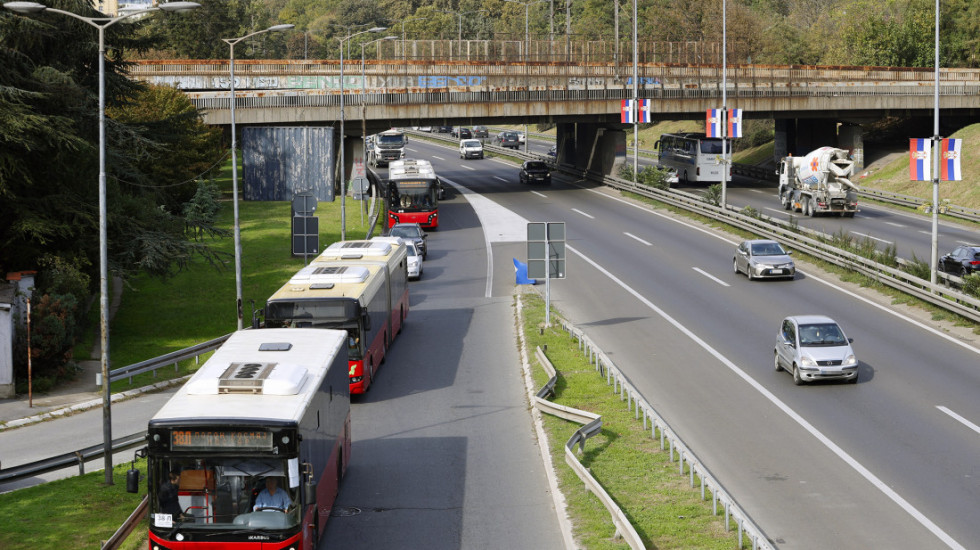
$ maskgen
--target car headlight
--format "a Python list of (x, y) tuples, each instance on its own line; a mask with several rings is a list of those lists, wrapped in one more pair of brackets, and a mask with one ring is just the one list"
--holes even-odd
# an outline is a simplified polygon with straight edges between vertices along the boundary
[(857, 366), (858, 362), (854, 354), (850, 354), (843, 360), (842, 366), (847, 367)]
[(806, 367), (816, 367), (817, 365), (815, 361), (812, 358), (804, 356), (805, 357), (802, 357), (800, 362), (801, 366)]

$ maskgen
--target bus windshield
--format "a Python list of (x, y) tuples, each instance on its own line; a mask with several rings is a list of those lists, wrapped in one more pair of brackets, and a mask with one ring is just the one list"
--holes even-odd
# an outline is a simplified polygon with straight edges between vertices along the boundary
[(265, 531), (294, 528), (300, 521), (300, 505), (298, 460), (267, 457), (220, 457), (203, 455), (196, 457), (165, 457), (152, 461), (151, 479), (163, 480), (159, 487), (151, 487), (149, 519), (153, 527), (164, 529), (195, 529), (219, 531), (256, 529)]
[(391, 187), (392, 195), (392, 201), (391, 208), (400, 211), (429, 211), (436, 207), (437, 203), (437, 187), (434, 180), (404, 182), (400, 181)]

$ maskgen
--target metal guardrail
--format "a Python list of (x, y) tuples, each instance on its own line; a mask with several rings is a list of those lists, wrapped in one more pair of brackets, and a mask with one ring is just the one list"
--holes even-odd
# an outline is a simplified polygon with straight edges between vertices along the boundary
[(101, 550), (117, 550), (127, 538), (135, 529), (147, 514), (148, 508), (149, 495), (145, 495), (141, 502), (113, 535), (101, 545)]
[(136, 375), (152, 371), (165, 366), (173, 365), (176, 373), (180, 361), (192, 358), (198, 361), (200, 355), (217, 349), (223, 342), (229, 338), (230, 334), (228, 334), (209, 341), (169, 353), (164, 355), (110, 371), (109, 380), (113, 382), (127, 378), (132, 382), (132, 378)]
[[(79, 475), (84, 475), (85, 471), (84, 467), (85, 462), (104, 457), (104, 445), (100, 443), (92, 446), (22, 465), (0, 470), (0, 483), (5, 483), (35, 476), (40, 474), (63, 469), (75, 465), (79, 467)], [(112, 440), (111, 447), (113, 452), (121, 451), (144, 444), (147, 432), (143, 431)]]
[[(662, 417), (656, 411), (608, 356), (582, 331), (557, 314), (555, 319), (561, 328), (576, 338), (582, 351), (597, 372), (605, 376), (607, 384), (627, 403), (628, 410), (634, 411), (637, 421), (642, 416), (644, 430), (649, 429), (651, 437), (655, 439), (659, 436), (661, 450), (669, 450), (669, 458), (672, 463), (676, 453), (680, 475), (684, 475), (686, 462), (691, 488), (696, 488), (695, 477), (699, 480), (702, 500), (706, 500), (706, 491), (712, 491), (713, 514), (717, 516), (719, 503), (724, 509), (726, 532), (731, 528), (731, 521), (734, 520), (738, 531), (738, 547), (742, 548), (744, 536), (748, 536), (753, 549), (775, 550), (763, 531), (739, 505)], [(590, 476), (575, 458), (572, 450), (576, 443), (584, 446), (584, 436), (576, 432), (566, 445), (566, 461), (587, 484), (583, 474)], [(555, 378), (555, 371), (539, 348), (536, 355), (551, 377)], [(536, 397), (535, 406), (560, 407), (543, 399), (540, 394), (546, 390), (545, 386)], [(604, 493), (596, 493), (605, 504)], [(607, 503), (607, 507), (613, 514), (616, 523), (616, 515)], [(639, 547), (630, 542), (632, 548), (642, 548), (642, 542)], [(624, 528), (617, 523), (617, 528), (622, 533)], [(588, 424), (579, 431), (589, 429)]]
[(600, 432), (602, 428), (602, 419), (599, 415), (582, 410), (557, 404), (547, 400), (546, 397), (553, 394), (553, 389), (557, 379), (557, 371), (539, 346), (535, 352), (535, 356), (549, 376), (549, 381), (536, 393), (534, 406), (542, 412), (584, 425), (576, 430), (565, 444), (565, 461), (585, 485), (587, 489), (601, 501), (611, 516), (612, 521), (616, 528), (616, 537), (622, 537), (633, 550), (640, 550), (644, 548), (642, 540), (622, 510), (615, 501), (576, 456), (574, 448), (579, 445), (579, 453), (583, 452), (586, 440)]

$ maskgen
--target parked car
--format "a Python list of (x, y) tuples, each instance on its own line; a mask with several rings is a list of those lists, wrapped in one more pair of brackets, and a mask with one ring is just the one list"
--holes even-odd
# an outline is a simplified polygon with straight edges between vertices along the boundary
[(473, 137), (478, 139), (483, 138), (489, 138), (489, 129), (485, 126), (478, 125), (473, 127)]
[(951, 274), (961, 276), (969, 275), (975, 273), (980, 272), (980, 245), (969, 245), (956, 247), (952, 252), (939, 258), (937, 268), (940, 271)]
[(520, 182), (524, 184), (538, 183), (551, 184), (551, 170), (547, 163), (540, 161), (525, 161), (522, 165), (520, 173)]
[(795, 275), (795, 264), (790, 257), (790, 252), (783, 249), (778, 242), (770, 240), (746, 240), (739, 244), (734, 254), (733, 261), (733, 268), (736, 273), (745, 273), (750, 280), (758, 278), (784, 278), (793, 279)]
[(423, 272), (423, 259), (419, 251), (414, 242), (406, 242), (407, 258), (407, 273), (409, 279), (420, 279)]
[(397, 223), (390, 228), (388, 235), (394, 237), (401, 237), (407, 241), (415, 244), (424, 261), (427, 256), (427, 248), (426, 243), (427, 235), (418, 223)]
[(492, 143), (501, 147), (505, 147), (514, 149), (518, 149), (520, 145), (519, 138), (517, 132), (511, 131), (504, 131), (501, 132), (493, 138)]
[(476, 139), (461, 139), (459, 149), (460, 157), (465, 159), (472, 158), (484, 158), (484, 152), (482, 142)]
[(789, 316), (781, 322), (774, 351), (774, 366), (776, 371), (786, 370), (792, 374), (796, 385), (822, 380), (844, 380), (850, 383), (856, 383), (858, 379), (859, 362), (851, 346), (853, 339), (847, 338), (838, 324), (829, 317), (818, 315)]

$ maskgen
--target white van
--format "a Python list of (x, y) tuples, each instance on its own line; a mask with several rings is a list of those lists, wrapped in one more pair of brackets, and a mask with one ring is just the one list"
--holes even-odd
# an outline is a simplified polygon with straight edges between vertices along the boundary
[(482, 142), (477, 139), (465, 139), (460, 141), (459, 152), (462, 159), (470, 158), (484, 158), (484, 154)]

